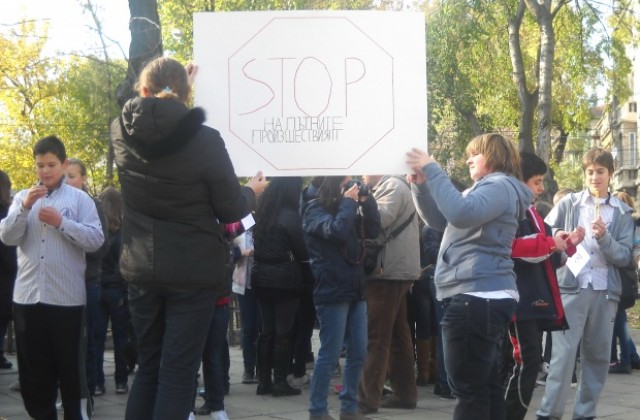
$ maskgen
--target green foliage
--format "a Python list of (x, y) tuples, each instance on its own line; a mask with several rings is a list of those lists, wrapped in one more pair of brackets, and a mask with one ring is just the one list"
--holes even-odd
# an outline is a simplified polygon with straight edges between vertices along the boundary
[(573, 160), (565, 160), (560, 163), (550, 161), (549, 164), (554, 173), (554, 179), (558, 185), (558, 190), (570, 188), (575, 191), (579, 191), (583, 189), (584, 183), (584, 178), (581, 165), (580, 163)]
[(211, 0), (192, 0), (188, 2), (173, 0), (158, 0), (158, 10), (161, 22), (163, 43), (165, 50), (171, 54), (173, 58), (184, 63), (192, 61), (193, 55), (193, 13), (201, 12), (252, 11), (259, 10), (293, 10), (316, 9), (369, 9), (372, 2), (365, 0), (223, 0), (219, 1)]
[(46, 27), (39, 27), (32, 23), (22, 23), (10, 37), (0, 35), (3, 54), (3, 59), (0, 64), (0, 147), (3, 151), (0, 157), (0, 167), (8, 172), (16, 189), (26, 188), (35, 182), (35, 172), (32, 154), (32, 146), (38, 139), (48, 135), (56, 135), (64, 141), (68, 156), (78, 158), (86, 162), (95, 194), (107, 184), (105, 163), (108, 147), (109, 124), (119, 113), (113, 94), (113, 80), (122, 80), (127, 64), (114, 62), (108, 65), (95, 57), (69, 58), (51, 58), (43, 56), (42, 49), (47, 36)]

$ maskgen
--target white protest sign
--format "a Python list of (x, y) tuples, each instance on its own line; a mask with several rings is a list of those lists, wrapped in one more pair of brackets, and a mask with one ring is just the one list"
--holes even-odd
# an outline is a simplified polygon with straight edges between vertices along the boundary
[(405, 153), (413, 147), (427, 148), (427, 124), (425, 33), (424, 15), (420, 13), (361, 11), (295, 11), (267, 12), (194, 13), (194, 60), (199, 66), (195, 87), (195, 103), (206, 110), (207, 124), (221, 132), (238, 176), (250, 176), (261, 170), (267, 175), (320, 175), (399, 174), (407, 172)]

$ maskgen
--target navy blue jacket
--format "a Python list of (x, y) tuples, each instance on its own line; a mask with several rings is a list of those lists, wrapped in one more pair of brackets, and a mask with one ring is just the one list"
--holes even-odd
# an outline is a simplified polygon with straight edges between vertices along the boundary
[[(541, 329), (551, 331), (567, 328), (567, 322), (565, 317), (558, 286), (555, 271), (561, 264), (560, 254), (553, 252), (550, 248), (553, 243), (551, 228), (540, 219), (546, 231), (541, 234), (537, 231), (531, 213), (527, 211), (527, 219), (520, 220), (516, 238), (512, 246), (514, 251), (519, 248), (520, 257), (514, 258), (514, 269), (518, 291), (520, 298), (517, 305), (514, 318), (519, 321), (532, 320), (538, 320)], [(537, 245), (527, 247), (519, 242), (521, 238), (527, 238)], [(525, 258), (527, 254), (531, 258), (530, 262)]]
[(308, 187), (303, 193), (302, 213), (304, 237), (310, 259), (311, 268), (315, 281), (313, 296), (315, 305), (345, 302), (364, 299), (365, 276), (361, 260), (363, 245), (361, 236), (371, 239), (376, 238), (380, 231), (380, 217), (375, 199), (371, 196), (361, 205), (362, 217), (358, 213), (358, 203), (350, 198), (342, 198), (336, 214), (329, 213), (315, 197), (316, 193), (314, 187)]

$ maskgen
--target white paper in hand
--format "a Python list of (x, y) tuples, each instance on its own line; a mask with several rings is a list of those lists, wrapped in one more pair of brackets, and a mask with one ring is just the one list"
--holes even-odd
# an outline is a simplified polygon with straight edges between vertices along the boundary
[(567, 266), (573, 274), (576, 278), (578, 275), (590, 260), (590, 256), (587, 250), (583, 246), (582, 244), (579, 244), (575, 254), (567, 260), (566, 264)]

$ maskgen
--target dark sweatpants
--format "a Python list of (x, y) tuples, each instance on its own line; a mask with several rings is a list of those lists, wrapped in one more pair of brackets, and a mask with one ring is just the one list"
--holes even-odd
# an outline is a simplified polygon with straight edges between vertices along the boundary
[(86, 385), (86, 380), (82, 378), (85, 359), (82, 349), (83, 314), (84, 306), (56, 306), (39, 303), (28, 305), (14, 304), (14, 315), (20, 388), (25, 407), (29, 415), (36, 420), (57, 419), (56, 401), (59, 387), (60, 388), (65, 420), (82, 419), (81, 401), (82, 387)]

